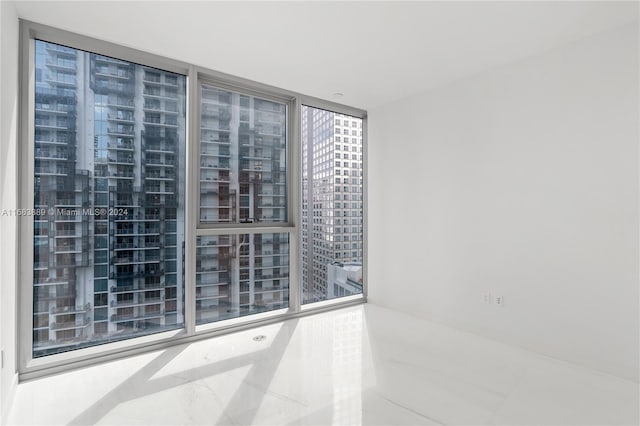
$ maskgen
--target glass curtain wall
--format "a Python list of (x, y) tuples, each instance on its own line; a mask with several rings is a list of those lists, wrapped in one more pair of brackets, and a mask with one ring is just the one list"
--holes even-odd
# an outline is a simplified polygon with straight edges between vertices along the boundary
[[(193, 221), (187, 217), (186, 203), (187, 127), (187, 79), (185, 75), (36, 39), (34, 44), (33, 135), (33, 222), (33, 282), (33, 299), (32, 332), (31, 356), (35, 358), (165, 331), (209, 324), (290, 307), (290, 263), (301, 261), (300, 300), (304, 305), (363, 293), (363, 119), (309, 106), (302, 106), (300, 158), (293, 162), (301, 171), (302, 205), (290, 206), (290, 109), (296, 99), (227, 85), (201, 75), (196, 78), (198, 108), (194, 116), (193, 159)], [(288, 213), (301, 208), (301, 247), (295, 252), (290, 251), (291, 233), (297, 232)], [(185, 304), (185, 274), (191, 270), (195, 276), (189, 279), (195, 304)], [(196, 306), (188, 318), (185, 306)], [(297, 296), (292, 309), (299, 309)]]
[(184, 322), (185, 146), (186, 76), (47, 42), (35, 40), (35, 53), (34, 246), (33, 282), (33, 356), (37, 357), (131, 337), (182, 327)]

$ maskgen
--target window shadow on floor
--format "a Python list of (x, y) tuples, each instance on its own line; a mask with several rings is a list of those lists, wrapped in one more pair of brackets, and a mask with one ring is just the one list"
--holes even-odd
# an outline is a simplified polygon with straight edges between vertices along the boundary
[[(260, 387), (266, 383), (270, 383), (274, 376), (298, 324), (299, 319), (292, 319), (284, 322), (282, 326), (275, 335), (270, 345), (266, 348), (246, 354), (156, 378), (154, 376), (173, 361), (188, 348), (189, 344), (185, 344), (162, 350), (158, 356), (109, 392), (70, 421), (68, 425), (79, 425), (96, 424), (119, 405), (123, 403), (202, 379), (225, 373), (243, 367), (251, 366), (243, 381), (261, 389), (259, 400), (252, 399), (253, 403), (257, 408), (268, 389)], [(241, 385), (233, 395), (224, 409), (224, 413), (231, 412), (244, 411), (248, 416), (247, 423), (251, 423), (255, 417), (257, 410), (249, 410), (246, 404), (247, 400), (243, 394), (243, 389)], [(212, 339), (224, 339), (229, 336), (220, 336)]]

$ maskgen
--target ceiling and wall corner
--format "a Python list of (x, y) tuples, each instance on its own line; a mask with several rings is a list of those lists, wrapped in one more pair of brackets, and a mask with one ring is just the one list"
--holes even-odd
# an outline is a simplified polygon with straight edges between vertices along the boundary
[[(370, 109), (424, 90), (621, 25), (634, 19), (633, 2), (281, 2), (87, 1), (19, 1), (16, 7), (21, 18), (41, 23), (191, 63), (279, 87), (365, 109)], [(345, 95), (338, 100), (331, 97), (337, 91)]]

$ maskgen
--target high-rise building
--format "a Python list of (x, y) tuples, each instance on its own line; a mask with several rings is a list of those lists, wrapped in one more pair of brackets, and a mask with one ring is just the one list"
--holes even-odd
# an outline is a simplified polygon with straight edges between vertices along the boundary
[(36, 41), (35, 137), (35, 207), (42, 212), (34, 220), (34, 352), (36, 356), (121, 338), (175, 327), (183, 324), (184, 233), (185, 107), (185, 77), (176, 74), (54, 44)]
[[(186, 116), (186, 77), (177, 74), (37, 40), (35, 67), (35, 206), (40, 213), (34, 220), (34, 357), (128, 337), (180, 327), (184, 322)], [(199, 221), (205, 224), (287, 222), (286, 189), (286, 108), (284, 104), (202, 85), (200, 132), (200, 192)], [(205, 323), (289, 306), (289, 242), (288, 233), (249, 233), (198, 236), (196, 240), (196, 322)]]
[(362, 293), (363, 273), (362, 263), (358, 262), (349, 263), (333, 262), (327, 266), (327, 299), (349, 296)]
[[(363, 167), (362, 120), (357, 118), (320, 109), (304, 106), (302, 112), (303, 219), (302, 246), (303, 270), (303, 303), (314, 302), (336, 297), (332, 289), (334, 283), (329, 282), (328, 267), (335, 262), (363, 264)], [(362, 283), (360, 278), (360, 293)]]

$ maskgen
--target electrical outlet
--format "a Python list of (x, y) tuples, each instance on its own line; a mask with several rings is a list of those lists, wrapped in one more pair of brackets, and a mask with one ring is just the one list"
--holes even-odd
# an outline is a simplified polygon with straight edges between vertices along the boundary
[(504, 307), (504, 296), (496, 296), (495, 299), (495, 303), (497, 306)]
[(492, 302), (491, 293), (485, 293), (481, 296), (483, 296), (483, 302), (486, 304), (491, 304)]

